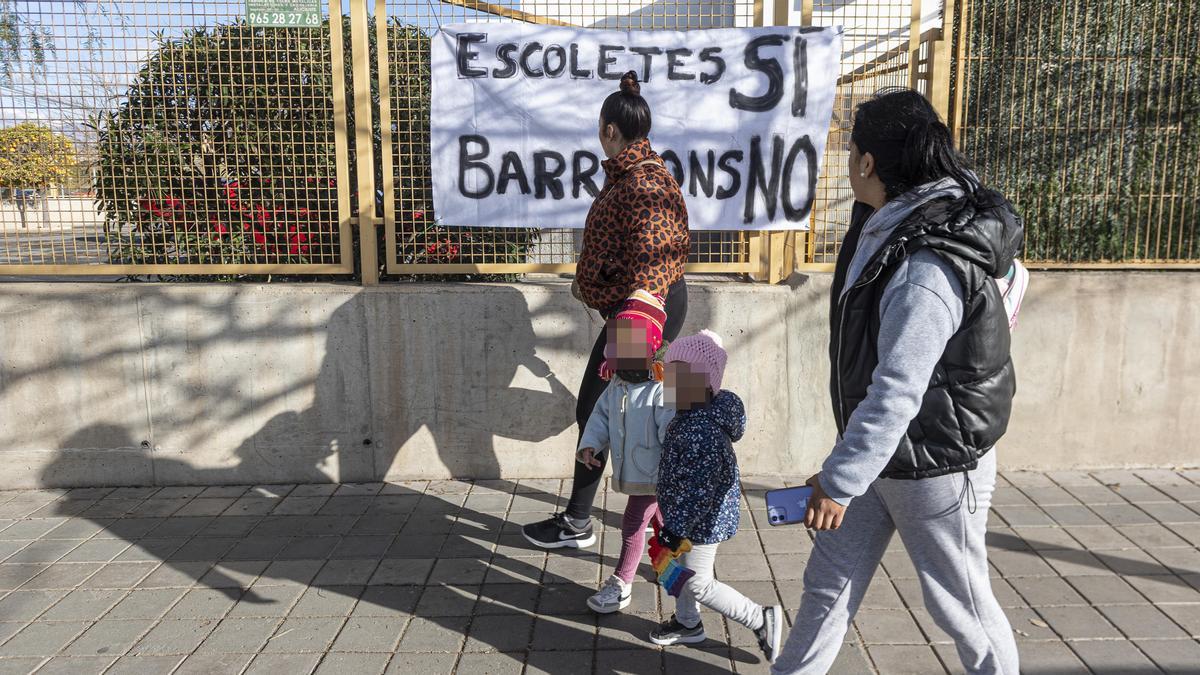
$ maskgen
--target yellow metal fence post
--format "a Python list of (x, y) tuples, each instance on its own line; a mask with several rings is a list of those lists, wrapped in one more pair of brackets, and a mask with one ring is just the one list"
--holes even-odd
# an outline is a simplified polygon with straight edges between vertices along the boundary
[(380, 190), (383, 196), (383, 215), (385, 250), (384, 268), (390, 272), (397, 262), (396, 205), (397, 197), (395, 188), (396, 184), (394, 153), (396, 139), (392, 129), (392, 112), (389, 29), (386, 0), (375, 0), (377, 72), (380, 96), (381, 162), (381, 183)]
[(922, 0), (912, 0), (911, 9), (911, 18), (909, 44), (909, 58), (908, 62), (909, 74), (909, 88), (918, 89), (920, 57)]
[(345, 44), (340, 0), (328, 0), (330, 28), (330, 49), (333, 89), (332, 96), (334, 120), (335, 169), (337, 198), (337, 214), (339, 225), (341, 255), (345, 264), (352, 268), (355, 254), (352, 232), (353, 224), (350, 197), (351, 173), (349, 163), (349, 136), (346, 101), (347, 91), (345, 76)]
[[(769, 243), (770, 233), (765, 231), (747, 232), (748, 244), (748, 261), (751, 268), (747, 275), (751, 280), (761, 281), (770, 277), (770, 247)], [(760, 27), (765, 25), (765, 9), (763, 0), (754, 0), (753, 11), (753, 24)]]
[[(815, 249), (816, 239), (815, 224), (812, 211), (810, 212), (809, 221), (809, 229), (803, 233), (803, 257), (797, 262), (796, 257), (796, 241), (798, 237), (793, 237), (789, 266), (789, 274), (801, 265), (809, 265), (815, 263)], [(801, 15), (800, 22), (801, 26), (811, 26), (813, 22), (813, 0), (801, 0)], [(777, 0), (778, 3), (782, 4), (786, 7), (786, 0)], [(814, 208), (816, 203), (814, 199)]]
[[(775, 284), (789, 277), (794, 267), (794, 255), (788, 255), (795, 250), (795, 243), (798, 232), (794, 231), (770, 232), (771, 242), (769, 256), (769, 262), (770, 266), (768, 280), (770, 284)], [(789, 26), (789, 2), (785, 0), (774, 0), (773, 24), (778, 27)]]
[(952, 57), (951, 41), (954, 36), (955, 6), (954, 0), (945, 0), (943, 7), (943, 18), (941, 28), (933, 34), (930, 50), (928, 69), (929, 85), (929, 98), (934, 108), (947, 124), (952, 124), (951, 113), (950, 88)]
[(379, 280), (375, 204), (373, 133), (372, 128), (372, 107), (370, 80), (370, 59), (368, 18), (366, 0), (349, 0), (352, 49), (352, 81), (355, 113), (356, 181), (358, 196), (357, 213), (360, 239), (361, 279), (363, 285), (377, 285)]

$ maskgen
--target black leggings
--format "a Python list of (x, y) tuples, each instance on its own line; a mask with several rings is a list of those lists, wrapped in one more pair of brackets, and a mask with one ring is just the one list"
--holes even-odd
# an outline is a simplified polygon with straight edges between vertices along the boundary
[[(578, 393), (576, 413), (580, 441), (587, 422), (597, 401), (608, 384), (599, 377), (598, 370), (603, 360), (607, 334), (603, 327), (593, 347)], [(573, 519), (582, 519), (590, 516), (592, 506), (603, 476), (608, 454), (604, 453), (601, 458), (602, 467), (594, 468), (575, 461), (572, 491), (565, 513)], [(687, 314), (687, 289), (685, 280), (681, 279), (669, 287), (665, 305), (666, 319), (663, 331), (663, 339), (668, 342), (677, 338)]]

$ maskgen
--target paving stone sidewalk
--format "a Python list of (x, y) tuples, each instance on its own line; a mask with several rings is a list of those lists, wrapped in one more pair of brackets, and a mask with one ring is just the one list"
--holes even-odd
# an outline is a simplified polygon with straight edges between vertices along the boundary
[[(596, 617), (583, 602), (616, 561), (623, 496), (604, 492), (601, 542), (591, 551), (549, 554), (526, 545), (518, 529), (564, 505), (562, 480), (87, 489), (0, 492), (0, 673), (466, 673), (645, 673), (766, 672), (750, 632), (705, 613), (709, 641), (697, 647), (657, 649), (644, 640), (648, 631), (671, 612), (671, 603), (649, 582), (636, 584), (633, 605), (623, 614)], [(1200, 471), (1006, 472), (995, 495), (990, 544), (995, 589), (1013, 624), (1026, 673), (1199, 673), (1200, 653)], [(953, 646), (924, 611), (915, 573), (898, 540), (893, 540), (834, 669), (839, 673), (936, 673), (961, 671)], [(717, 574), (760, 602), (781, 602), (790, 615), (797, 608), (811, 539), (802, 528), (767, 526), (761, 493), (792, 481), (747, 477), (742, 530), (718, 555)]]

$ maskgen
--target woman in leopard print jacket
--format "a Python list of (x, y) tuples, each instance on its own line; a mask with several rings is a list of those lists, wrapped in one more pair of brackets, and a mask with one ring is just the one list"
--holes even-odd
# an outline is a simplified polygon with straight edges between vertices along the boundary
[[(661, 327), (662, 340), (671, 341), (680, 333), (687, 309), (687, 291), (682, 272), (689, 250), (688, 217), (683, 195), (663, 160), (652, 150), (648, 137), (652, 115), (633, 70), (621, 77), (620, 90), (608, 96), (600, 110), (599, 139), (607, 159), (603, 163), (607, 180), (588, 213), (573, 293), (588, 306), (600, 312), (607, 324), (637, 291), (648, 291), (661, 301), (667, 318)], [(590, 546), (595, 540), (590, 519), (592, 504), (604, 472), (603, 462), (599, 468), (576, 462), (571, 497), (564, 512), (522, 528), (527, 540), (546, 548)], [(602, 329), (594, 344), (577, 397), (576, 416), (581, 435), (594, 406), (607, 385), (599, 373), (605, 359), (606, 329)], [(659, 330), (653, 325), (646, 330)]]

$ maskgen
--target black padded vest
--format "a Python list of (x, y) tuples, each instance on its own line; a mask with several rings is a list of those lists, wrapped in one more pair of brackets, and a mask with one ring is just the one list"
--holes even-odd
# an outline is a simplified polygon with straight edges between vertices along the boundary
[[(1002, 298), (992, 278), (1006, 274), (1021, 245), (1023, 226), (1010, 205), (998, 194), (982, 189), (958, 199), (936, 199), (921, 206), (896, 228), (843, 298), (844, 273), (835, 276), (831, 313), (831, 395), (839, 433), (843, 433), (853, 411), (865, 396), (878, 360), (877, 351), (881, 297), (899, 262), (921, 248), (932, 251), (952, 267), (964, 291), (963, 323), (950, 340), (932, 376), (921, 408), (880, 477), (916, 479), (975, 469), (979, 457), (991, 449), (1006, 431), (1017, 385), (1010, 353), (1010, 332)], [(856, 233), (870, 215), (870, 208), (856, 203), (851, 226)], [(843, 248), (838, 265), (845, 270), (854, 251)]]

